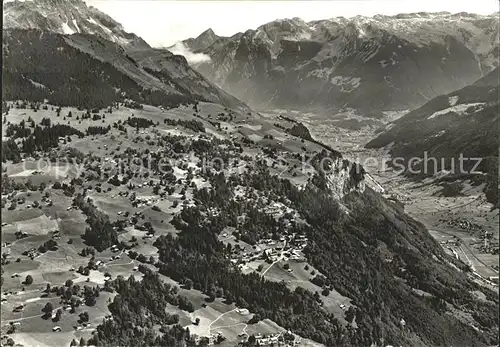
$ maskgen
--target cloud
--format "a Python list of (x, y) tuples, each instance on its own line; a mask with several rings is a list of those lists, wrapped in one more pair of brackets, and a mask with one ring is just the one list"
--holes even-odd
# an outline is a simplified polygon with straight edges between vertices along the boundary
[(181, 42), (179, 42), (172, 46), (167, 49), (174, 54), (181, 55), (185, 57), (189, 64), (198, 64), (210, 61), (211, 60), (210, 56), (207, 55), (202, 53), (195, 53), (190, 50), (186, 45)]

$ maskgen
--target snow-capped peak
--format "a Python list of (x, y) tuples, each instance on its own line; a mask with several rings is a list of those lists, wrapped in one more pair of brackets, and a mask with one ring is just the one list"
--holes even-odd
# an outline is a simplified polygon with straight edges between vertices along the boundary
[(4, 2), (4, 29), (18, 28), (23, 29), (35, 29), (53, 32), (66, 35), (79, 34), (92, 34), (100, 36), (106, 39), (124, 46), (138, 48), (150, 48), (147, 43), (133, 34), (126, 33), (123, 29), (122, 25), (92, 6), (88, 7), (82, 0), (45, 0), (29, 1), (13, 0)]

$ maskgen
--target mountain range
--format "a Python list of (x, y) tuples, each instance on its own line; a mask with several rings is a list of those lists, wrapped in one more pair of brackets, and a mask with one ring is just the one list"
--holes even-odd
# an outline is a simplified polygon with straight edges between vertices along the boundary
[[(69, 106), (74, 101), (68, 90), (82, 93), (82, 88), (86, 88), (84, 94), (106, 94), (106, 100), (127, 97), (136, 101), (169, 107), (184, 102), (197, 100), (218, 103), (230, 107), (240, 107), (246, 109), (246, 105), (216, 86), (190, 67), (185, 58), (163, 49), (152, 48), (141, 38), (124, 30), (122, 25), (93, 7), (88, 7), (82, 0), (45, 0), (43, 1), (19, 1), (9, 2), (4, 5), (4, 29), (3, 40), (5, 92), (9, 99), (21, 99), (27, 95), (41, 99), (46, 98)], [(84, 66), (90, 73), (86, 76), (87, 84), (76, 83), (82, 78), (74, 75), (84, 72), (75, 65)], [(101, 91), (94, 87), (102, 84)], [(107, 76), (104, 81), (100, 81), (102, 75)], [(95, 101), (97, 97), (87, 98)], [(128, 90), (122, 90), (125, 84)]]
[(292, 108), (306, 110), (318, 110), (337, 111), (346, 108), (356, 108), (368, 115), (378, 116), (382, 110), (400, 110), (418, 107), (435, 97), (469, 85), (498, 66), (499, 50), (499, 20), (497, 14), (487, 16), (465, 13), (417, 13), (392, 16), (379, 15), (372, 17), (337, 18), (307, 22), (298, 18), (277, 20), (229, 37), (219, 37), (209, 29), (196, 38), (188, 39), (182, 42), (196, 53), (205, 53), (211, 60), (197, 64), (196, 68), (212, 81), (257, 108)]
[[(423, 153), (427, 151), (428, 157), (437, 158), (437, 164), (430, 160), (427, 165), (429, 172), (423, 174), (429, 176), (433, 175), (442, 170), (450, 170), (454, 178), (471, 178), (472, 171), (480, 173), (472, 176), (477, 183), (486, 183), (484, 190), (489, 201), (498, 206), (498, 156), (499, 86), (500, 82), (499, 67), (469, 86), (445, 95), (439, 96), (391, 123), (387, 124), (383, 131), (366, 145), (367, 148), (378, 148), (389, 146), (392, 158), (405, 158), (406, 167), (410, 158), (423, 158)], [(459, 172), (459, 155), (469, 159), (463, 163), (464, 172)], [(481, 158), (479, 165), (475, 166), (477, 161), (471, 158)], [(423, 168), (423, 163), (418, 163), (419, 168)]]

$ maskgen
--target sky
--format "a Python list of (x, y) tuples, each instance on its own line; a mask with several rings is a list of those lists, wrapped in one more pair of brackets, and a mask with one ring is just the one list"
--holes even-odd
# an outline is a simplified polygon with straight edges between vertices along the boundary
[(243, 32), (249, 29), (254, 29), (263, 24), (277, 19), (299, 17), (306, 21), (336, 17), (340, 16), (351, 17), (358, 15), (371, 16), (378, 14), (392, 15), (400, 13), (448, 11), (452, 13), (467, 12), (482, 14), (490, 14), (499, 11), (498, 0), (364, 0), (282, 1), (199, 1), (135, 0), (85, 0), (86, 4), (96, 7), (121, 23), (126, 31), (136, 33), (154, 47), (167, 47), (187, 38), (197, 36), (208, 28), (212, 28), (216, 34), (223, 36), (230, 36), (238, 32)]

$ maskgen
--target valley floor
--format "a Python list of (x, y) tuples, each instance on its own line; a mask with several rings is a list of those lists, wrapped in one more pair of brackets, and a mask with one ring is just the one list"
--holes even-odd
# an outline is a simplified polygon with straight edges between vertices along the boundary
[[(394, 197), (404, 204), (405, 212), (425, 225), (433, 237), (440, 242), (446, 252), (461, 259), (464, 263), (469, 264), (479, 282), (498, 291), (498, 286), (487, 279), (494, 277), (498, 280), (499, 260), (498, 256), (499, 224), (499, 209), (492, 210), (492, 205), (487, 202), (481, 186), (474, 186), (465, 181), (462, 196), (452, 197), (444, 197), (438, 193), (443, 188), (432, 178), (419, 182), (411, 180), (384, 164), (390, 157), (387, 150), (376, 150), (363, 148), (365, 144), (376, 136), (374, 127), (352, 130), (339, 127), (337, 117), (327, 117), (309, 113), (304, 114), (291, 111), (286, 115), (301, 122), (309, 128), (313, 137), (339, 151), (348, 159), (361, 163), (369, 175), (368, 180), (373, 188), (380, 190), (388, 197)], [(263, 113), (271, 118), (286, 114), (282, 110)], [(387, 114), (385, 121), (390, 121), (402, 114)], [(493, 238), (485, 243), (485, 232), (492, 233)], [(356, 115), (349, 115), (349, 119), (358, 119)], [(345, 119), (344, 113), (340, 118)]]

